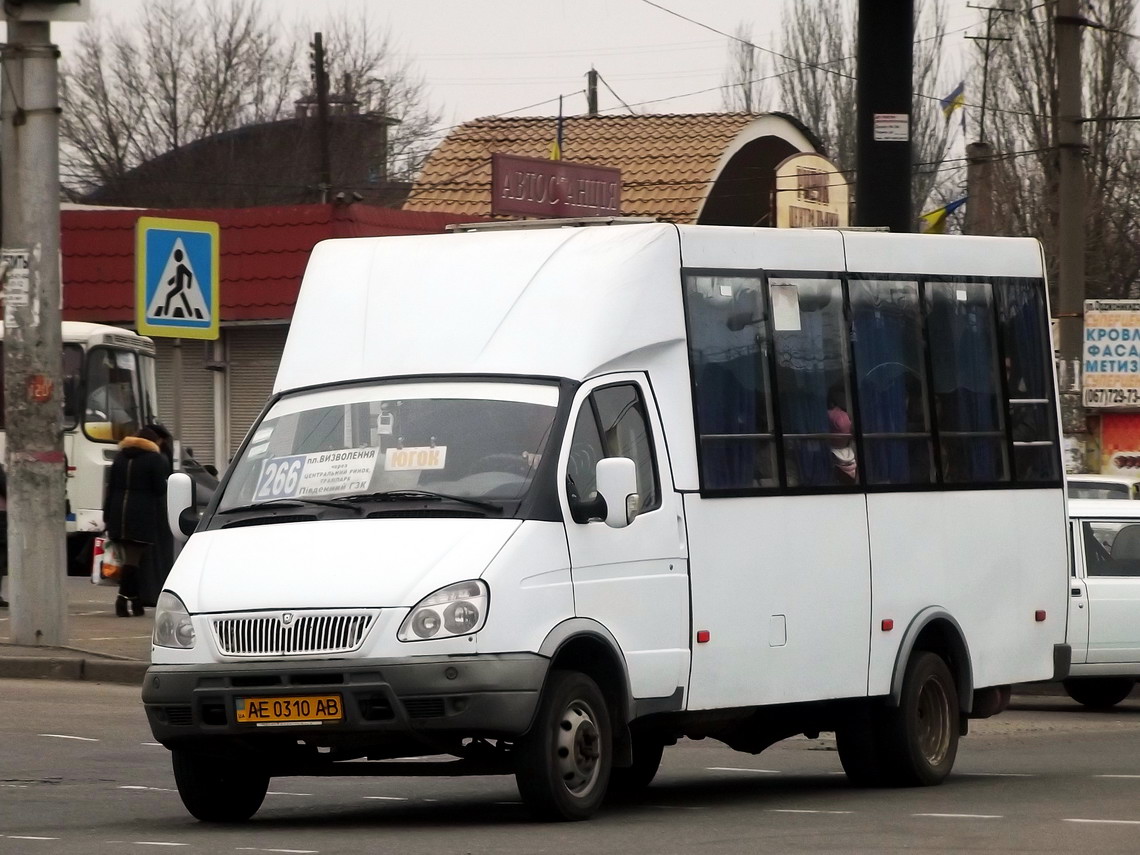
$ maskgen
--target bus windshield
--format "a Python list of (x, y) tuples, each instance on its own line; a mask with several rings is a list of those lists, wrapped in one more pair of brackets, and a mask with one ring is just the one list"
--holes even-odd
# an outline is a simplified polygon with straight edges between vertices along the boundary
[(86, 396), (83, 417), (83, 431), (89, 439), (100, 442), (116, 442), (135, 433), (148, 420), (140, 390), (144, 379), (139, 355), (132, 351), (104, 346), (96, 346), (88, 352), (84, 387)]
[(236, 464), (218, 510), (283, 499), (332, 498), (363, 494), (428, 491), (469, 500), (517, 500), (527, 491), (552, 428), (558, 395), (557, 387), (514, 383), (426, 382), (376, 385), (298, 394), (282, 399), (265, 415)]

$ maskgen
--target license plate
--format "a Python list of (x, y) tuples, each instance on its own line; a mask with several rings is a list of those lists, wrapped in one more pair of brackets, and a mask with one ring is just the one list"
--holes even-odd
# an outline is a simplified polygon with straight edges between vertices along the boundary
[(236, 719), (238, 723), (248, 724), (277, 725), (320, 723), (326, 721), (340, 721), (343, 717), (343, 705), (340, 695), (314, 695), (308, 696), (264, 697), (236, 698)]

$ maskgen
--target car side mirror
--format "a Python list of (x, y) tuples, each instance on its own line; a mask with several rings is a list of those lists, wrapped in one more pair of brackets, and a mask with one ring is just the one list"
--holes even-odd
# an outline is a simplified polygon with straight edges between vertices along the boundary
[(636, 516), (640, 508), (640, 497), (637, 491), (636, 465), (632, 459), (623, 457), (613, 457), (598, 461), (596, 468), (597, 493), (604, 499), (606, 510), (604, 518), (605, 523), (612, 528), (623, 528), (629, 525)]
[(174, 539), (180, 543), (184, 542), (196, 528), (198, 520), (194, 498), (194, 484), (190, 476), (182, 472), (173, 472), (167, 480), (167, 522)]

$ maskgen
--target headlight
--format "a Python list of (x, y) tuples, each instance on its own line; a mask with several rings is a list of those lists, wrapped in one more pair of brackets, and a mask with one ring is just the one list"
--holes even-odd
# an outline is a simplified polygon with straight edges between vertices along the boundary
[(398, 639), (402, 641), (415, 641), (469, 635), (479, 631), (485, 623), (489, 599), (488, 586), (480, 580), (470, 580), (445, 587), (431, 594), (422, 600), (411, 610), (398, 631)]
[(187, 649), (193, 648), (195, 643), (195, 634), (190, 615), (181, 600), (174, 594), (168, 591), (163, 591), (156, 602), (153, 636), (153, 643), (157, 646), (172, 648)]

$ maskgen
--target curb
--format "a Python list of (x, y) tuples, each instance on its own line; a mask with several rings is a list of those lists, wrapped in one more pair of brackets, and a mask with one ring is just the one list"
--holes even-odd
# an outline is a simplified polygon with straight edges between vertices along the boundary
[(30, 656), (0, 656), (0, 678), (11, 679), (79, 680), (141, 686), (148, 664), (144, 662), (100, 659), (96, 658)]

